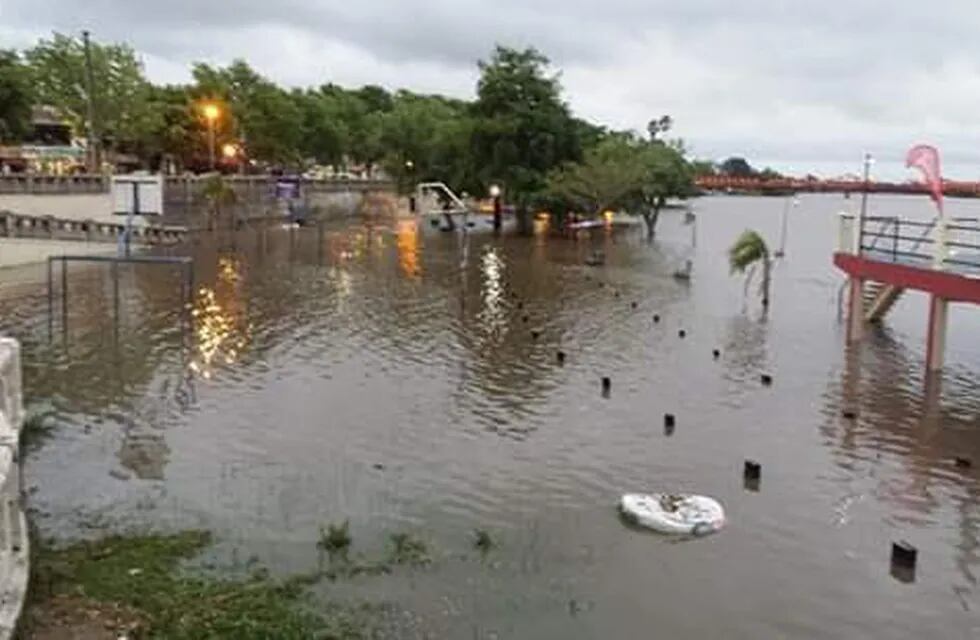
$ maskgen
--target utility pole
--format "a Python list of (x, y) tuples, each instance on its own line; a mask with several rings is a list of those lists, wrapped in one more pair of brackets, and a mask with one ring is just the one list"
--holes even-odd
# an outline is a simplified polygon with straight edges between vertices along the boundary
[(101, 156), (99, 148), (98, 131), (95, 119), (94, 88), (94, 79), (91, 54), (89, 31), (85, 30), (82, 33), (84, 47), (86, 92), (87, 96), (87, 110), (88, 162), (88, 170), (90, 174), (98, 173), (101, 165)]

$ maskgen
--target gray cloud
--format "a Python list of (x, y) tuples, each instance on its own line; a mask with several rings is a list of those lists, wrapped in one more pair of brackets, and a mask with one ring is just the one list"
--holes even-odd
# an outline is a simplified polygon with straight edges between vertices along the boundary
[(759, 163), (805, 171), (810, 166), (852, 171), (866, 148), (884, 158), (880, 171), (904, 175), (899, 163), (903, 150), (916, 141), (932, 141), (945, 150), (949, 168), (964, 177), (980, 176), (980, 125), (974, 115), (980, 98), (980, 45), (974, 35), (980, 30), (980, 6), (966, 0), (900, 6), (873, 0), (829, 0), (803, 3), (786, 0), (670, 0), (416, 0), (412, 2), (393, 0), (284, 0), (274, 3), (246, 0), (220, 2), (88, 0), (82, 21), (78, 4), (67, 0), (4, 0), (0, 7), (0, 42), (20, 47), (51, 30), (74, 31), (89, 27), (102, 40), (127, 40), (141, 53), (154, 80), (186, 79), (188, 63), (199, 59), (222, 64), (240, 56), (276, 80), (287, 84), (374, 83), (469, 96), (476, 80), (475, 62), (496, 43), (538, 46), (561, 68), (570, 103), (580, 114), (620, 127), (641, 128), (651, 116), (672, 113), (678, 132), (696, 153), (711, 157), (742, 153)]

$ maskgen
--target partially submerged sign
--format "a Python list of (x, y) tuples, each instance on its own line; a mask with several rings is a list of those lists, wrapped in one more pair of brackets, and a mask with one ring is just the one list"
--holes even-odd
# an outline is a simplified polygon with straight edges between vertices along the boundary
[(164, 179), (162, 175), (120, 175), (112, 177), (111, 187), (113, 206), (113, 213), (119, 215), (162, 215), (164, 210), (163, 202), (164, 186)]

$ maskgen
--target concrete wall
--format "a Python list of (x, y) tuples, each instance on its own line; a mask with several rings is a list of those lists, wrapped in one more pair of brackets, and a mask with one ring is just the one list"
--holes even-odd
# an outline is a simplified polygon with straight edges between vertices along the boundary
[(10, 238), (0, 238), (0, 268), (3, 268), (46, 261), (50, 256), (58, 256), (67, 254), (76, 255), (114, 255), (118, 249), (114, 243), (98, 242), (68, 241)]
[(124, 223), (125, 217), (112, 215), (112, 201), (109, 193), (102, 194), (40, 195), (22, 195), (0, 194), (0, 211), (6, 210), (23, 215), (42, 216), (52, 216), (59, 219), (84, 221), (90, 219), (100, 222)]
[(29, 574), (29, 537), (20, 492), (20, 463), (19, 438), (24, 418), (21, 381), (20, 349), (17, 340), (0, 337), (0, 639), (6, 640), (12, 636), (24, 602)]

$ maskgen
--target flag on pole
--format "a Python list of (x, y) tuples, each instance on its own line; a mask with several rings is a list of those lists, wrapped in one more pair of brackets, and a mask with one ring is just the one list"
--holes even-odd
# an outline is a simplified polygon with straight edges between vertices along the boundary
[(939, 151), (931, 145), (918, 145), (909, 150), (906, 160), (907, 168), (916, 168), (922, 173), (930, 192), (931, 197), (935, 202), (940, 214), (943, 215), (943, 184)]

